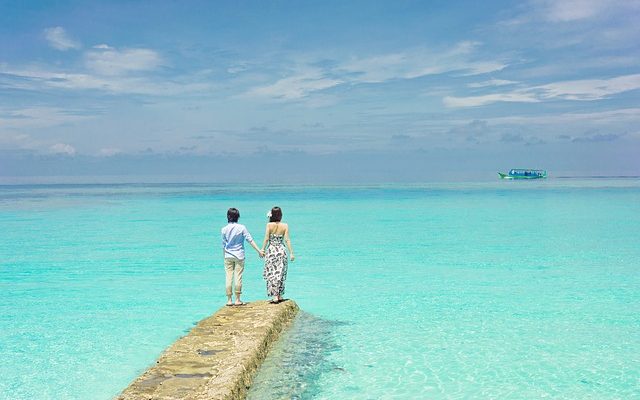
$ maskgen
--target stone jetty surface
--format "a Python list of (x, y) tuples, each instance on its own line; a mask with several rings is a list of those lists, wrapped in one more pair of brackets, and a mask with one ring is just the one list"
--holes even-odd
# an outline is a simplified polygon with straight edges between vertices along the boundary
[(155, 364), (140, 376), (115, 399), (121, 400), (167, 400), (171, 399), (198, 400), (211, 400), (244, 399), (255, 372), (265, 357), (272, 343), (276, 341), (280, 334), (289, 324), (298, 311), (298, 307), (293, 301), (289, 300), (275, 305), (265, 301), (252, 302), (243, 306), (223, 307), (213, 315), (201, 321), (185, 336), (179, 339), (162, 354)]

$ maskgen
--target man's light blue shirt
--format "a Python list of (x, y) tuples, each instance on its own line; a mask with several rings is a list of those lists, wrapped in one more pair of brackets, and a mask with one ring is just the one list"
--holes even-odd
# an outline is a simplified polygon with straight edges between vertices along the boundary
[(244, 225), (236, 223), (230, 223), (221, 229), (222, 236), (222, 243), (225, 254), (225, 258), (237, 258), (241, 260), (245, 258), (244, 245), (244, 240), (251, 242), (254, 240)]

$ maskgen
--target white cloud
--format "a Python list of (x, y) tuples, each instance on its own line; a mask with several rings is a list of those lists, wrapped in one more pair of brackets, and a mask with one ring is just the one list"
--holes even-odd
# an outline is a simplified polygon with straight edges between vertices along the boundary
[(516, 84), (519, 82), (515, 81), (499, 79), (491, 79), (484, 81), (475, 83), (471, 83), (467, 85), (468, 87), (475, 88), (479, 88), (495, 86), (504, 86), (509, 85)]
[(611, 3), (603, 0), (564, 0), (560, 1), (554, 0), (547, 0), (542, 2), (542, 6), (545, 18), (550, 21), (555, 22), (564, 22), (590, 18), (597, 15), (603, 10), (611, 6)]
[(541, 125), (564, 126), (567, 124), (573, 124), (578, 123), (592, 125), (596, 124), (605, 125), (610, 125), (613, 123), (631, 123), (636, 124), (640, 123), (640, 108), (626, 108), (596, 112), (582, 113), (566, 113), (547, 115), (542, 116), (538, 115), (532, 116), (516, 116), (486, 118), (486, 120), (495, 124), (521, 124), (529, 125), (536, 124)]
[(530, 0), (527, 6), (523, 7), (527, 11), (510, 19), (500, 22), (499, 25), (508, 27), (534, 23), (546, 22), (557, 23), (568, 23), (594, 19), (601, 19), (636, 11), (640, 10), (640, 1), (636, 0), (552, 0)]
[(464, 75), (478, 75), (502, 70), (507, 66), (504, 62), (493, 60), (484, 60), (480, 61), (470, 59), (471, 55), (481, 43), (471, 41), (465, 41), (459, 43), (449, 50), (442, 52), (437, 52), (424, 49), (414, 49), (399, 53), (387, 54), (361, 58), (354, 58), (338, 66), (337, 70), (348, 74), (351, 81), (366, 83), (377, 83), (397, 79), (410, 79), (449, 72), (460, 72)]
[(121, 150), (116, 148), (103, 148), (99, 150), (98, 155), (104, 157), (109, 157), (114, 156), (121, 153)]
[(549, 99), (579, 100), (586, 101), (604, 99), (612, 95), (628, 91), (640, 89), (640, 74), (633, 74), (607, 79), (577, 80), (556, 82), (544, 85), (523, 88), (503, 93), (496, 93), (478, 96), (460, 97), (448, 96), (444, 97), (443, 102), (448, 107), (468, 107), (479, 106), (499, 102), (537, 102)]
[(632, 90), (640, 89), (640, 74), (634, 74), (607, 79), (578, 80), (558, 82), (532, 88), (532, 90), (539, 90), (542, 92), (541, 97), (546, 98), (562, 98), (572, 100), (597, 100), (605, 98), (611, 95)]
[(79, 42), (69, 37), (63, 27), (57, 26), (58, 27), (47, 28), (43, 31), (46, 39), (53, 48), (64, 51), (71, 49), (79, 49), (81, 46)]
[(61, 108), (49, 107), (29, 107), (20, 109), (0, 109), (0, 129), (4, 130), (29, 128), (32, 129), (44, 128), (61, 125), (61, 124), (77, 122), (91, 118), (91, 116), (83, 115), (79, 115), (75, 112), (71, 110), (66, 110)]
[(76, 149), (72, 146), (68, 144), (62, 143), (58, 143), (51, 146), (50, 149), (51, 152), (57, 154), (75, 155), (76, 153)]
[(183, 94), (209, 92), (215, 89), (212, 83), (204, 83), (192, 82), (186, 79), (181, 82), (179, 78), (175, 78), (171, 81), (157, 81), (144, 77), (97, 75), (82, 73), (74, 73), (56, 72), (39, 69), (12, 69), (0, 67), (0, 72), (8, 77), (14, 77), (18, 79), (2, 83), (7, 87), (26, 90), (39, 90), (51, 88), (73, 90), (96, 90), (119, 94), (141, 94), (163, 96)]
[(198, 92), (211, 90), (212, 85), (208, 83), (200, 83), (198, 77), (192, 76), (174, 77), (170, 80), (160, 80), (148, 75), (135, 74), (141, 72), (150, 72), (164, 63), (161, 57), (155, 50), (140, 48), (117, 50), (105, 44), (95, 45), (92, 49), (84, 53), (85, 69), (81, 71), (56, 71), (50, 65), (44, 66), (33, 65), (28, 67), (18, 68), (11, 68), (5, 64), (0, 64), (0, 76), (3, 86), (11, 88), (27, 90), (38, 90), (52, 88), (75, 90), (98, 90), (113, 93), (130, 93), (156, 95), (169, 95)]
[(447, 96), (442, 99), (446, 107), (469, 107), (480, 106), (497, 102), (526, 102), (531, 103), (540, 101), (531, 93), (518, 91), (516, 92), (491, 94), (478, 96), (462, 97)]
[(502, 62), (496, 61), (480, 61), (476, 62), (471, 62), (464, 64), (460, 65), (462, 71), (469, 71), (462, 74), (464, 76), (480, 75), (493, 72), (500, 71), (507, 67), (508, 65)]
[(28, 148), (30, 144), (31, 140), (30, 136), (26, 134), (18, 134), (10, 132), (4, 133), (0, 129), (0, 147), (8, 146), (11, 148), (19, 147), (17, 148)]
[(273, 83), (250, 89), (246, 94), (250, 96), (267, 97), (282, 100), (291, 100), (306, 97), (311, 93), (319, 91), (342, 84), (381, 83), (394, 80), (419, 78), (423, 76), (454, 72), (464, 75), (478, 75), (502, 70), (508, 65), (500, 61), (482, 60), (475, 60), (470, 57), (481, 44), (473, 41), (465, 41), (459, 43), (449, 50), (443, 52), (429, 51), (423, 48), (413, 49), (402, 52), (383, 54), (367, 57), (354, 57), (348, 60), (338, 62), (328, 67), (317, 67), (313, 60), (305, 60), (296, 66), (290, 76), (280, 79)]
[(85, 54), (85, 63), (88, 68), (102, 75), (122, 75), (130, 72), (147, 71), (155, 69), (162, 64), (162, 60), (158, 53), (150, 49), (138, 48), (119, 50), (111, 48), (106, 45), (101, 45), (94, 51), (90, 51)]
[(340, 80), (326, 77), (320, 69), (306, 69), (295, 74), (296, 75), (281, 79), (270, 85), (253, 88), (246, 94), (250, 96), (265, 97), (286, 100), (298, 99), (306, 96), (312, 92), (329, 88), (344, 83)]
[(232, 65), (227, 68), (227, 73), (232, 74), (237, 74), (245, 71), (249, 69), (249, 64), (247, 63), (239, 63)]

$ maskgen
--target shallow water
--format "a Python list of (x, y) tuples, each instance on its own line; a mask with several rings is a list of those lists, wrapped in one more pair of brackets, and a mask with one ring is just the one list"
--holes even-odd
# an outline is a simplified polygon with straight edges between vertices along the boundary
[(338, 371), (346, 372), (342, 368), (329, 361), (330, 354), (340, 350), (336, 336), (339, 327), (346, 324), (340, 322), (322, 319), (302, 310), (294, 320), (291, 326), (282, 336), (270, 351), (269, 357), (264, 362), (255, 378), (247, 396), (247, 400), (291, 399), (311, 398), (322, 393), (322, 388), (318, 385), (321, 375)]
[[(295, 299), (305, 312), (263, 368), (252, 391), (253, 398), (348, 399), (407, 398), (640, 398), (640, 279), (640, 180), (548, 180), (544, 181), (440, 184), (411, 186), (299, 187), (180, 185), (121, 185), (3, 186), (0, 195), (0, 399), (110, 399), (150, 364), (166, 346), (224, 303), (224, 274), (220, 265), (219, 234), (228, 206), (240, 208), (242, 221), (256, 238), (262, 238), (266, 213), (271, 206), (280, 204), (291, 227), (298, 260), (290, 265), (286, 296)], [(259, 258), (249, 250), (245, 279), (245, 301), (265, 298)]]

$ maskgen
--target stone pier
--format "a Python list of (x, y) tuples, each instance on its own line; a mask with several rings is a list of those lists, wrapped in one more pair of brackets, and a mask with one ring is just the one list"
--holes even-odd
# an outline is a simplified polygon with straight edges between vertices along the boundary
[(289, 324), (298, 311), (298, 307), (291, 299), (276, 305), (263, 301), (252, 302), (243, 306), (223, 307), (213, 315), (201, 321), (185, 336), (179, 339), (162, 354), (155, 364), (140, 376), (115, 399), (121, 400), (172, 400), (176, 399), (193, 400), (227, 400), (244, 399), (255, 372), (265, 357), (272, 343), (276, 341), (280, 334)]

